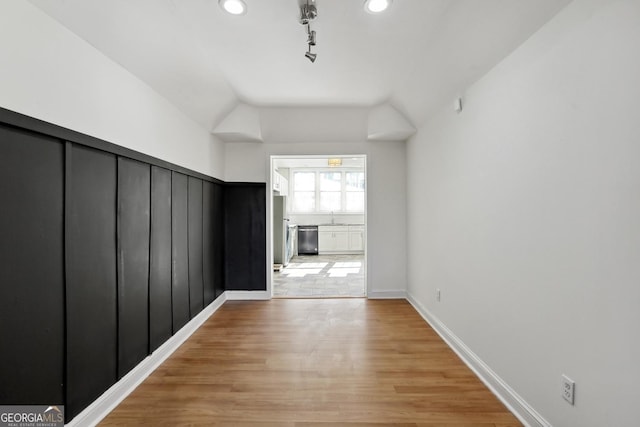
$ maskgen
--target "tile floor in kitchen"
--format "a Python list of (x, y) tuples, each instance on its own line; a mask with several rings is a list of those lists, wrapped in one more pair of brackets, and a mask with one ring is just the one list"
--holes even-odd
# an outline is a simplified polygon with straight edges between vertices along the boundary
[(365, 297), (364, 258), (363, 253), (354, 255), (308, 255), (294, 256), (288, 265), (279, 272), (273, 271), (273, 297), (316, 297), (320, 298), (327, 297)]

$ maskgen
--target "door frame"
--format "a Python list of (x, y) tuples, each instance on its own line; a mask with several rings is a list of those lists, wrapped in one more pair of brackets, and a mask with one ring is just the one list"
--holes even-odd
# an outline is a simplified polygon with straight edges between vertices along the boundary
[(274, 194), (273, 189), (274, 160), (281, 159), (303, 159), (334, 158), (364, 158), (365, 189), (364, 196), (365, 200), (364, 213), (364, 278), (364, 298), (368, 298), (369, 292), (368, 267), (368, 206), (368, 156), (365, 154), (340, 154), (330, 155), (326, 154), (308, 155), (301, 155), (271, 154), (268, 161), (267, 192), (266, 208), (267, 214), (267, 252), (267, 292), (268, 298), (273, 299), (273, 263), (274, 259), (273, 248), (273, 198)]

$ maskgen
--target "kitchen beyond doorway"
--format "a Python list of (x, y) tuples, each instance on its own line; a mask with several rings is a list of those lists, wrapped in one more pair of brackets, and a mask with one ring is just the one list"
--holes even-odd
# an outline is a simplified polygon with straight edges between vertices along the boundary
[(295, 298), (367, 297), (366, 277), (367, 185), (367, 155), (351, 155), (285, 156), (271, 155), (271, 212), (272, 266), (270, 280), (270, 293), (272, 297)]
[(342, 254), (338, 255), (303, 255), (293, 257), (288, 265), (280, 271), (273, 271), (273, 297), (293, 298), (297, 297), (304, 298), (353, 297), (365, 297), (364, 282), (365, 258), (363, 254)]

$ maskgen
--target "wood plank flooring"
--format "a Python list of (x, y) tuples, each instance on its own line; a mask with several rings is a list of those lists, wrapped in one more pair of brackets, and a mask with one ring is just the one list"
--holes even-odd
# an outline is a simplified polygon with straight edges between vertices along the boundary
[(115, 425), (292, 426), (300, 427), (343, 426), (506, 427), (522, 426), (517, 420), (457, 357), (405, 300), (327, 299), (279, 299), (269, 301), (227, 302), (182, 346), (102, 422), (103, 426)]

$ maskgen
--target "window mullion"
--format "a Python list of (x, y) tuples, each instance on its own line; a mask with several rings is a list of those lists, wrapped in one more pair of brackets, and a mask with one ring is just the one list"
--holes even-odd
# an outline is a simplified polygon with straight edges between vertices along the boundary
[(320, 190), (321, 192), (320, 185), (321, 185), (320, 180), (320, 173), (319, 171), (315, 171), (315, 196), (316, 200), (315, 209), (316, 214), (321, 212), (320, 201)]
[(345, 171), (341, 171), (341, 212), (346, 212), (346, 178)]

